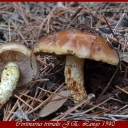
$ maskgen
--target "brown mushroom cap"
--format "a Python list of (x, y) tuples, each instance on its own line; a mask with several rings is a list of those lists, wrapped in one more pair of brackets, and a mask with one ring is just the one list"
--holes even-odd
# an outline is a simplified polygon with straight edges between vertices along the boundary
[[(22, 44), (14, 42), (7, 42), (9, 43), (4, 43), (0, 45), (0, 74), (1, 74), (6, 64), (10, 62), (13, 62), (18, 65), (19, 70), (20, 72), (20, 76), (19, 80), (17, 84), (17, 87), (24, 86), (22, 85), (26, 85), (33, 79), (31, 78), (35, 78), (38, 74), (39, 68), (37, 61), (37, 60), (34, 54), (31, 54), (31, 50)], [(32, 64), (32, 68), (31, 66)]]
[(93, 59), (97, 61), (102, 61), (108, 63), (108, 64), (117, 65), (119, 61), (119, 58), (115, 50), (111, 48), (105, 40), (99, 36), (89, 33), (80, 31), (78, 30), (70, 30), (66, 31), (63, 31), (54, 33), (43, 38), (38, 42), (37, 47), (34, 48), (34, 53), (38, 52), (42, 52), (60, 54), (68, 54), (73, 55), (79, 58), (84, 58)]

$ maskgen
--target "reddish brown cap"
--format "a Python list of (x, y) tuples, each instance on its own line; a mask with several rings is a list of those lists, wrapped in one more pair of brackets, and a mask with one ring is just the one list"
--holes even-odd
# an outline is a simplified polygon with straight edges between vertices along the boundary
[(108, 64), (117, 65), (119, 61), (119, 59), (118, 55), (115, 50), (111, 48), (108, 44), (105, 39), (101, 38), (101, 37), (90, 33), (84, 32), (77, 30), (67, 30), (69, 31), (65, 31), (57, 32), (53, 34), (47, 36), (41, 39), (38, 43), (34, 48), (34, 53), (39, 52), (53, 53), (61, 55), (64, 54), (68, 54), (76, 56), (79, 58), (85, 58), (92, 59), (98, 61), (102, 61), (108, 63)]

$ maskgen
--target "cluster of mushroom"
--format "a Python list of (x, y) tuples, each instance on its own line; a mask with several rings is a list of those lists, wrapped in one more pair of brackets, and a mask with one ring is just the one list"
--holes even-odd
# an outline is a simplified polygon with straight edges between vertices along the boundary
[[(80, 101), (86, 97), (87, 95), (84, 85), (84, 68), (85, 58), (88, 59), (92, 59), (97, 61), (101, 61), (114, 65), (118, 65), (119, 61), (119, 58), (117, 52), (109, 46), (107, 42), (102, 38), (96, 35), (84, 32), (77, 30), (68, 30), (66, 31), (56, 32), (56, 33), (46, 36), (40, 40), (38, 42), (34, 47), (33, 53), (32, 56), (32, 61), (33, 69), (31, 68), (30, 63), (30, 58), (31, 60), (30, 53), (31, 55), (30, 49), (27, 48), (21, 44), (10, 42), (12, 43), (5, 43), (1, 45), (0, 46), (0, 75), (2, 71), (2, 73), (0, 87), (0, 104), (4, 104), (12, 95), (13, 90), (18, 86), (26, 85), (32, 78), (37, 76), (38, 72), (38, 64), (36, 58), (34, 54), (49, 53), (53, 53), (59, 55), (66, 55), (65, 72), (64, 70), (65, 78), (65, 83), (67, 84), (68, 88), (71, 92), (72, 95), (73, 93), (74, 102), (76, 103)], [(4, 67), (5, 67), (3, 73), (2, 70), (3, 66)]]

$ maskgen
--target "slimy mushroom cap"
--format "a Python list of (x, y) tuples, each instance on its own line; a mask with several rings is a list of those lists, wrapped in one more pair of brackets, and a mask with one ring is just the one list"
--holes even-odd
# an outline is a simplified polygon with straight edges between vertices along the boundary
[(102, 61), (109, 64), (113, 65), (117, 65), (119, 61), (119, 58), (116, 51), (110, 47), (106, 40), (97, 35), (92, 34), (90, 33), (84, 32), (77, 30), (66, 30), (68, 31), (63, 31), (54, 33), (43, 38), (38, 42), (37, 46), (35, 46), (34, 50), (35, 54), (36, 52), (53, 53), (60, 55), (71, 55), (75, 56), (79, 58), (83, 58), (92, 59), (98, 61)]

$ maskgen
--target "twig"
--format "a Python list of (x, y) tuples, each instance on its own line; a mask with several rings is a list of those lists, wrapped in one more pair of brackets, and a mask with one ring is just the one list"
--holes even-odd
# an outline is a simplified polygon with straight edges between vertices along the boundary
[(121, 115), (109, 114), (104, 114), (104, 116), (111, 117), (117, 117), (120, 118), (118, 117), (124, 118), (128, 118), (128, 115)]
[(103, 91), (97, 99), (96, 101), (98, 101), (107, 89), (111, 83), (116, 74), (118, 70), (118, 68), (117, 68), (110, 80), (107, 85)]
[(18, 29), (14, 23), (10, 20), (10, 21), (13, 25), (21, 37), (24, 41), (25, 43), (26, 41), (26, 45), (27, 44), (26, 40), (24, 38), (24, 37)]
[(34, 100), (39, 102), (42, 103), (42, 101), (38, 99), (25, 94), (17, 91), (15, 92), (18, 93), (23, 96), (30, 98), (32, 99), (30, 100)]
[[(41, 107), (54, 97), (54, 94), (51, 94), (48, 98), (36, 107), (32, 110), (28, 112), (30, 113), (28, 114), (30, 114), (35, 111)], [(56, 93), (62, 86), (62, 85), (54, 92)]]
[(83, 105), (84, 104), (89, 104), (89, 101), (96, 96), (93, 94), (91, 94), (89, 95), (79, 103), (70, 109), (65, 112), (61, 115), (58, 116), (51, 120), (53, 121), (58, 120), (58, 121), (63, 119), (64, 118), (70, 113), (77, 109), (79, 107)]
[(103, 16), (110, 30), (113, 35), (117, 40), (118, 41), (117, 37), (115, 36), (114, 31), (113, 32), (105, 16)]
[(83, 112), (79, 113), (80, 114), (84, 114), (90, 111), (91, 111), (96, 108), (104, 104), (108, 101), (111, 100), (112, 97), (109, 97), (108, 99), (102, 102), (97, 105), (96, 105), (93, 107)]
[(115, 87), (117, 88), (123, 92), (127, 94), (128, 94), (128, 92), (127, 91), (123, 89), (118, 86)]
[(30, 108), (33, 109), (33, 107), (32, 107), (19, 97), (15, 94), (13, 95), (25, 104)]

